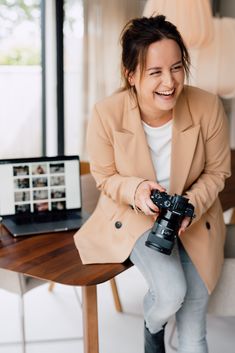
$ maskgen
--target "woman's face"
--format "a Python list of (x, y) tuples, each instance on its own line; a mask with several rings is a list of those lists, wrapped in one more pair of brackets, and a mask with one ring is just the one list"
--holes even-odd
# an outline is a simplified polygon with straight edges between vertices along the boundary
[(141, 76), (139, 64), (134, 74), (130, 75), (130, 84), (135, 86), (139, 105), (141, 110), (142, 118), (159, 118), (166, 115), (170, 111), (172, 110), (183, 88), (185, 75), (182, 60), (182, 56), (180, 48), (174, 40), (168, 39), (164, 39), (153, 43), (149, 46), (146, 57), (146, 66), (141, 78)]

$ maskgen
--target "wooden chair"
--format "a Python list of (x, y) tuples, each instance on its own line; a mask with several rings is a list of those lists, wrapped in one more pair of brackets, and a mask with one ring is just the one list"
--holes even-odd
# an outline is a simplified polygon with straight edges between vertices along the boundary
[[(83, 161), (80, 162), (81, 176), (81, 182), (82, 196), (83, 206), (84, 210), (88, 212), (88, 213), (92, 213), (96, 206), (99, 196), (99, 192), (97, 188), (96, 189), (95, 181), (91, 174), (90, 173), (90, 167), (89, 162)], [(119, 296), (116, 282), (114, 278), (110, 280), (110, 282), (113, 296), (116, 310), (119, 312), (123, 311), (121, 303)]]
[[(90, 167), (89, 162), (83, 161), (80, 162), (81, 182), (81, 187), (83, 207), (85, 211), (89, 212), (87, 213), (92, 213), (96, 206), (99, 196), (99, 192), (97, 188), (96, 189), (95, 181), (90, 172)], [(121, 303), (119, 296), (116, 282), (114, 278), (110, 280), (110, 281), (115, 307), (118, 312), (123, 312), (123, 311)], [(49, 286), (49, 290), (52, 291), (55, 285), (52, 281)]]

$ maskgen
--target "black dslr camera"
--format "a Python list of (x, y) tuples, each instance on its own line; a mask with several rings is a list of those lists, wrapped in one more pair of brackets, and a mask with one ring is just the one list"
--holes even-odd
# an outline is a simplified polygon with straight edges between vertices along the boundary
[(188, 199), (182, 196), (178, 195), (170, 196), (165, 192), (161, 192), (158, 190), (153, 190), (150, 197), (153, 202), (160, 210), (159, 215), (152, 228), (145, 243), (145, 245), (160, 252), (165, 254), (170, 255), (174, 245), (175, 240), (182, 222), (183, 218), (187, 216), (193, 218), (195, 217), (194, 212), (194, 206), (190, 204)]

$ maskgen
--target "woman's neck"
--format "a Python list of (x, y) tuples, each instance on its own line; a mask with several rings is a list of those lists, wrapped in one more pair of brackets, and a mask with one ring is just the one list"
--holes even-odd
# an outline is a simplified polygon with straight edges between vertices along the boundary
[(143, 121), (147, 124), (152, 127), (159, 127), (165, 124), (172, 119), (172, 111), (167, 111), (169, 112), (164, 112), (164, 113), (160, 115), (148, 115), (141, 112), (141, 117), (142, 121)]

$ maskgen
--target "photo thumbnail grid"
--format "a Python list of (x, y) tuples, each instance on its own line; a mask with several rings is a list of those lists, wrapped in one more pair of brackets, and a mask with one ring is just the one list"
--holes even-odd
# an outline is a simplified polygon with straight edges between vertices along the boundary
[(44, 162), (41, 164), (37, 163), (33, 163), (13, 166), (14, 207), (16, 213), (33, 212), (38, 212), (58, 210), (62, 210), (66, 208), (66, 195), (65, 172), (65, 164), (60, 162)]

